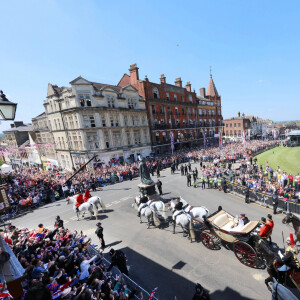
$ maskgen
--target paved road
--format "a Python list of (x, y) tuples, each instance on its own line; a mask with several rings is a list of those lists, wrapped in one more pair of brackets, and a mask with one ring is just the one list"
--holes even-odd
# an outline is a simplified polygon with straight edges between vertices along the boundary
[[(135, 211), (131, 206), (133, 199), (138, 193), (139, 178), (110, 186), (104, 187), (102, 191), (94, 193), (101, 196), (107, 206), (108, 212), (98, 215), (104, 228), (105, 241), (108, 246), (105, 250), (106, 254), (111, 247), (123, 249), (127, 256), (130, 269), (130, 274), (132, 278), (143, 286), (146, 290), (151, 291), (154, 287), (158, 287), (157, 297), (163, 300), (173, 300), (175, 296), (180, 300), (191, 299), (194, 291), (194, 283), (199, 282), (210, 291), (213, 299), (270, 299), (270, 294), (263, 283), (267, 275), (265, 270), (248, 268), (239, 262), (232, 251), (225, 248), (214, 251), (206, 249), (201, 243), (191, 243), (179, 233), (173, 235), (171, 227), (160, 229), (147, 229), (145, 224), (140, 224)], [(214, 190), (203, 190), (199, 188), (187, 187), (185, 177), (180, 176), (179, 171), (173, 176), (168, 169), (160, 173), (163, 186), (164, 198), (168, 199), (180, 195), (193, 205), (204, 205), (213, 213), (220, 204), (224, 209), (234, 215), (246, 213), (250, 220), (257, 220), (271, 211), (254, 204), (246, 205), (243, 200), (235, 196)], [(43, 223), (47, 227), (53, 227), (55, 216), (59, 214), (64, 221), (67, 228), (81, 230), (92, 238), (94, 242), (99, 244), (94, 233), (97, 220), (85, 220), (77, 221), (71, 206), (62, 200), (43, 207), (13, 221), (13, 225), (32, 228), (36, 228), (39, 223)], [(291, 229), (281, 223), (282, 216), (277, 214), (274, 218), (275, 226), (272, 238), (275, 243), (282, 248), (282, 230), (286, 238)]]

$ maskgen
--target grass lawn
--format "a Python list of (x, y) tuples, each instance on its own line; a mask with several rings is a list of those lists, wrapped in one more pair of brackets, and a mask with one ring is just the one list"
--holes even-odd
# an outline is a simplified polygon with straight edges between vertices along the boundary
[(264, 168), (265, 168), (267, 160), (269, 164), (273, 169), (277, 169), (278, 166), (280, 166), (280, 169), (285, 171), (289, 174), (295, 175), (300, 172), (300, 147), (276, 147), (261, 154), (257, 156), (258, 162), (259, 167), (262, 163)]

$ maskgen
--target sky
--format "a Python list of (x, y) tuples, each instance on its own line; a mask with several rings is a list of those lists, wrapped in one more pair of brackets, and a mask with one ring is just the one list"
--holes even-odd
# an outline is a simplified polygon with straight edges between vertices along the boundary
[[(235, 116), (238, 111), (276, 121), (300, 119), (299, 91), (300, 47), (299, 31), (300, 25), (300, 1), (254, 0), (183, 1), (171, 0), (132, 1), (70, 0), (33, 0), (19, 1), (10, 0), (0, 2), (0, 87), (10, 100), (18, 103), (16, 119), (27, 122), (44, 111), (43, 102), (46, 98), (48, 83), (66, 86), (79, 75), (91, 81), (116, 85), (124, 73), (128, 73), (129, 64), (137, 63), (141, 80), (147, 75), (150, 81), (159, 82), (160, 74), (165, 74), (168, 83), (174, 84), (175, 78), (181, 77), (184, 84), (189, 80), (198, 93), (199, 88), (208, 86), (211, 65), (213, 78), (218, 91), (222, 98), (222, 109), (224, 118)], [(1, 121), (0, 131), (9, 128), (10, 121)]]

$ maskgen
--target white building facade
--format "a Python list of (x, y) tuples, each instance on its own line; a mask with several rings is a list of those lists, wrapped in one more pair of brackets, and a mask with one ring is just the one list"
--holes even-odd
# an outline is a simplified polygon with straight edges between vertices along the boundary
[[(71, 87), (58, 87), (55, 85), (48, 84), (48, 89), (47, 100), (43, 101), (49, 129), (53, 136), (53, 140), (55, 144), (56, 156), (59, 166), (68, 170), (77, 169), (84, 164), (95, 155), (103, 162), (107, 163), (112, 159), (118, 159), (121, 161), (131, 161), (136, 160), (138, 155), (146, 156), (150, 155), (151, 151), (150, 140), (145, 100), (139, 96), (137, 89), (130, 85), (123, 87), (91, 82), (81, 77), (79, 77), (70, 82)], [(93, 162), (89, 166), (93, 168)]]

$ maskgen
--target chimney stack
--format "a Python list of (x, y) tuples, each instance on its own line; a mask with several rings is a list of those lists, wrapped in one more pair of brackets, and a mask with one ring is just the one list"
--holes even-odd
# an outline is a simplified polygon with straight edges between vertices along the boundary
[(161, 84), (165, 84), (166, 82), (166, 78), (163, 73), (162, 75), (161, 73), (160, 80)]
[(238, 112), (238, 117), (240, 117), (240, 112)]
[(181, 77), (179, 77), (175, 79), (175, 85), (182, 88), (182, 82)]
[(191, 92), (191, 83), (188, 81), (186, 84), (186, 90), (189, 92)]
[(205, 98), (206, 94), (205, 88), (203, 87), (201, 88), (200, 89), (200, 95)]
[(245, 118), (245, 114), (243, 112), (242, 117)]
[(131, 64), (129, 69), (130, 73), (130, 84), (134, 86), (138, 86), (137, 85), (139, 78), (138, 69), (140, 68), (138, 68), (136, 63), (132, 64)]

